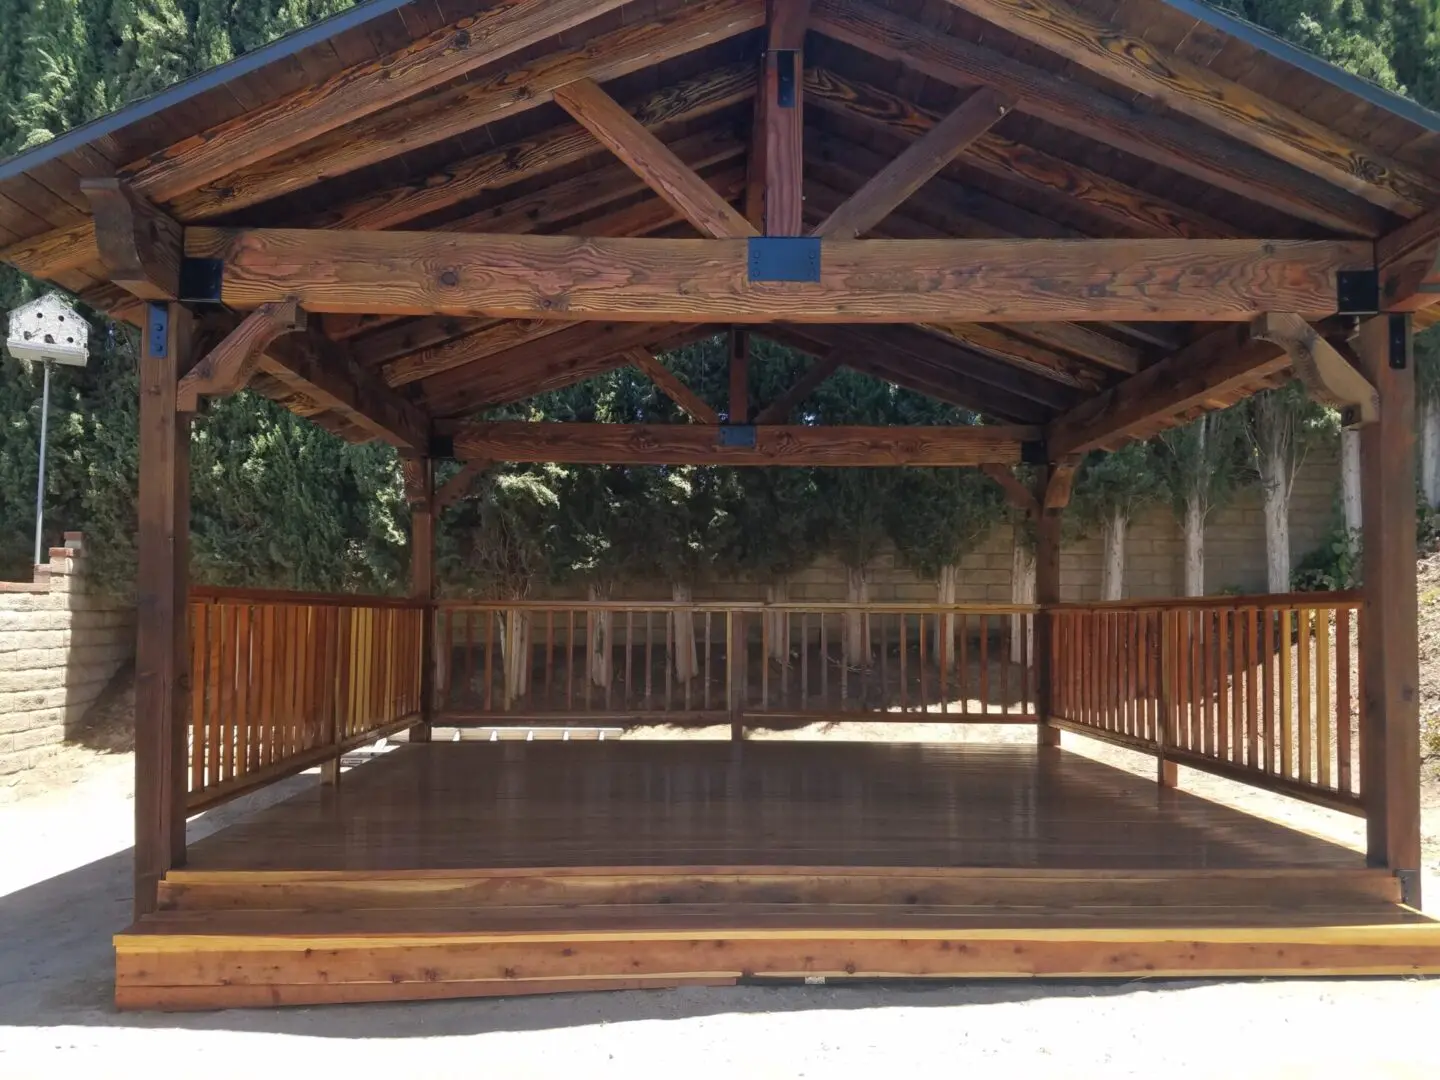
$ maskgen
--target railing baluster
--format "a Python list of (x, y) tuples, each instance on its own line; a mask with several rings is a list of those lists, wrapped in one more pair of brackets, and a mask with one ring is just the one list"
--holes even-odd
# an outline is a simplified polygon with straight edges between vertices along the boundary
[(1341, 607), (1335, 610), (1336, 624), (1335, 645), (1336, 699), (1337, 785), (1342, 793), (1352, 793), (1351, 685), (1350, 612), (1347, 608)]
[(1297, 610), (1298, 627), (1296, 632), (1298, 705), (1297, 712), (1297, 722), (1299, 733), (1299, 779), (1309, 782), (1314, 778), (1311, 670), (1311, 610), (1303, 607)]
[(1315, 661), (1316, 713), (1317, 720), (1316, 749), (1318, 764), (1318, 783), (1325, 788), (1333, 786), (1332, 753), (1332, 725), (1330, 691), (1331, 662), (1329, 612), (1323, 609), (1315, 611)]
[(1280, 741), (1281, 775), (1287, 779), (1295, 778), (1294, 765), (1294, 721), (1293, 702), (1294, 682), (1292, 676), (1292, 636), (1294, 622), (1291, 609), (1287, 607), (1280, 609), (1279, 647), (1280, 651)]

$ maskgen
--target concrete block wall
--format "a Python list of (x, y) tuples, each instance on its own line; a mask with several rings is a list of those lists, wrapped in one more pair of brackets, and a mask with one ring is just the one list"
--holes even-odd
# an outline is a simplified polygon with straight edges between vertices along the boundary
[(49, 561), (37, 568), (32, 583), (0, 583), (0, 784), (56, 750), (75, 728), (121, 667), (134, 658), (135, 609), (94, 590), (86, 573), (83, 540), (79, 533), (65, 533), (65, 547), (50, 549)]

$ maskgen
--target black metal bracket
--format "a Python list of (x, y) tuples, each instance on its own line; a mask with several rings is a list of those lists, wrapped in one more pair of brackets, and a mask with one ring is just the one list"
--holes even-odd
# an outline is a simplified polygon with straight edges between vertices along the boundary
[(148, 351), (153, 357), (165, 358), (168, 354), (168, 340), (170, 328), (170, 320), (168, 304), (161, 302), (151, 302), (146, 304), (146, 332), (148, 340)]
[(774, 54), (777, 78), (777, 103), (780, 108), (791, 109), (796, 108), (797, 98), (797, 52), (793, 50), (779, 50)]
[(1410, 906), (1418, 906), (1420, 899), (1420, 872), (1416, 870), (1395, 870), (1394, 874), (1400, 884), (1400, 903)]
[(428, 447), (428, 456), (432, 459), (451, 459), (455, 457), (453, 436), (447, 435), (430, 435)]
[(748, 239), (747, 256), (747, 272), (750, 282), (796, 282), (819, 283), (821, 267), (821, 240), (813, 237), (752, 237)]
[(1338, 315), (1372, 315), (1380, 312), (1380, 288), (1378, 271), (1371, 270), (1337, 270), (1336, 301)]
[(224, 263), (219, 259), (185, 258), (181, 262), (179, 278), (179, 301), (186, 303), (220, 304)]
[(754, 449), (757, 444), (757, 432), (755, 426), (739, 424), (727, 424), (719, 426), (719, 446), (725, 448), (737, 448)]
[(1021, 442), (1021, 460), (1023, 464), (1032, 465), (1048, 465), (1048, 456), (1045, 443), (1039, 440)]
[(1388, 318), (1388, 360), (1390, 368), (1394, 370), (1404, 370), (1409, 362), (1410, 345), (1409, 316), (1405, 314), (1391, 314)]

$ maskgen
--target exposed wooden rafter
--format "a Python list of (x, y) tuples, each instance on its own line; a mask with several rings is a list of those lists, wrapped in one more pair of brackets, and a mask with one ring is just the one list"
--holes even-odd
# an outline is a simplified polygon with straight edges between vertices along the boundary
[(485, 9), (422, 38), (381, 59), (351, 66), (332, 76), (126, 167), (125, 173), (148, 198), (164, 202), (254, 162), (279, 155), (322, 134), (508, 56), (621, 6), (626, 0), (515, 0), (504, 5)]
[(492, 463), (480, 458), (475, 458), (463, 462), (460, 469), (448, 479), (445, 483), (435, 494), (433, 504), (434, 513), (438, 513), (465, 498), (474, 487), (476, 483), (491, 467)]
[(452, 436), (457, 457), (483, 457), (494, 461), (614, 464), (861, 466), (925, 465), (950, 466), (1019, 462), (1023, 444), (1039, 437), (1038, 429), (1028, 427), (979, 426), (887, 428), (875, 427), (755, 426), (753, 444), (722, 438), (721, 429), (707, 425), (652, 425), (522, 422), (478, 422), (459, 426)]
[(1016, 98), (1018, 110), (1271, 208), (1343, 234), (1373, 236), (1383, 230), (1385, 215), (1377, 208), (1323, 180), (1308, 170), (1281, 162), (1262, 151), (1104, 93), (1094, 87), (1032, 65), (971, 39), (936, 32), (930, 27), (861, 0), (814, 0), (812, 24), (821, 33), (940, 81), (964, 88), (987, 84)]
[(824, 382), (842, 366), (842, 352), (838, 350), (829, 350), (826, 355), (815, 358), (798, 380), (779, 397), (759, 411), (754, 418), (755, 424), (782, 424), (787, 422), (791, 413), (800, 405)]
[(951, 4), (1049, 50), (1120, 85), (1301, 168), (1399, 214), (1411, 216), (1429, 208), (1440, 192), (1440, 184), (1414, 169), (1384, 157), (1265, 96), (1169, 50), (1163, 53), (1112, 23), (1059, 0), (947, 0)]
[(1286, 310), (1316, 320), (1337, 311), (1337, 273), (1372, 266), (1372, 245), (1354, 242), (1253, 240), (1209, 241), (824, 241), (820, 283), (749, 283), (746, 240), (619, 239), (334, 230), (229, 230), (197, 227), (186, 230), (186, 253), (223, 261), (222, 301), (242, 310), (294, 295), (308, 311), (690, 322), (875, 322), (1075, 320), (1246, 321), (1265, 311)]

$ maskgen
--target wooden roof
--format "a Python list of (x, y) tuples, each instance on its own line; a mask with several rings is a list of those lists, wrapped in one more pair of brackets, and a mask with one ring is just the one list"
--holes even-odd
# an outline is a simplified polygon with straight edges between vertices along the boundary
[[(744, 210), (756, 170), (756, 101), (762, 55), (785, 1), (681, 0), (503, 0), (478, 8), (473, 2), (374, 0), (0, 164), (0, 257), (122, 317), (138, 319), (140, 304), (99, 257), (85, 179), (117, 176), (182, 226), (279, 227), (621, 237), (696, 237), (695, 225), (554, 100), (577, 80), (592, 79), (732, 205)], [(803, 219), (817, 226), (916, 142), (985, 91), (1005, 112), (863, 236), (902, 238), (1367, 240), (1394, 247), (1432, 236), (1429, 214), (1440, 202), (1440, 117), (1192, 0), (811, 0), (803, 41)], [(445, 315), (326, 313), (254, 376), (252, 386), (352, 438), (376, 434), (363, 421), (373, 402), (420, 425), (455, 420), (634, 361), (636, 356), (721, 329), (712, 323), (581, 322)], [(1176, 366), (1256, 346), (1201, 323), (1057, 321), (849, 325), (773, 324), (757, 332), (1005, 422), (1062, 425), (1141, 378), (1170, 383)], [(1136, 436), (1288, 376), (1289, 356), (1273, 349), (1123, 431)]]

